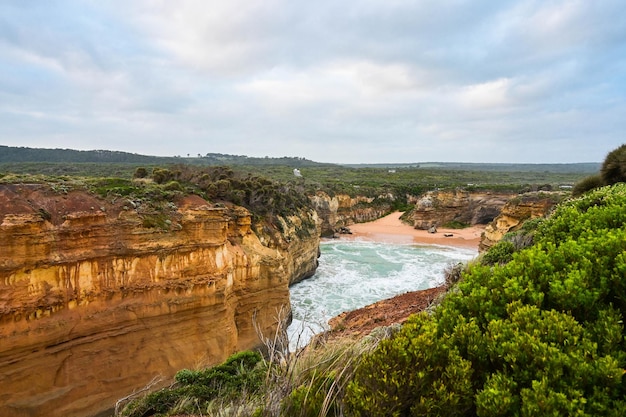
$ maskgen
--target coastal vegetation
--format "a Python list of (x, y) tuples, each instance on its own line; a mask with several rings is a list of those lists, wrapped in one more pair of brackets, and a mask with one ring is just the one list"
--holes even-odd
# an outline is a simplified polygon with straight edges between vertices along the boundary
[(245, 207), (252, 213), (255, 221), (262, 219), (274, 221), (276, 216), (287, 216), (299, 210), (309, 209), (309, 203), (301, 188), (294, 184), (281, 183), (259, 176), (234, 171), (226, 167), (198, 167), (182, 165), (169, 168), (156, 167), (149, 171), (144, 167), (136, 167), (130, 178), (115, 177), (81, 176), (35, 174), (37, 175), (6, 173), (0, 177), (0, 183), (25, 184), (46, 184), (54, 193), (65, 194), (73, 190), (86, 190), (110, 202), (122, 201), (135, 208), (143, 206), (142, 213), (166, 212), (168, 208), (175, 209), (174, 203), (183, 196), (196, 195), (216, 204), (233, 204)]
[[(110, 151), (77, 151), (2, 147), (0, 154), (0, 180), (9, 181), (32, 180), (38, 178), (68, 186), (85, 179), (102, 183), (101, 191), (106, 191), (106, 180), (119, 182), (115, 192), (137, 192), (150, 187), (146, 184), (137, 185), (139, 179), (149, 179), (159, 186), (155, 197), (180, 192), (200, 193), (212, 199), (220, 199), (243, 205), (254, 204), (258, 210), (272, 202), (282, 206), (279, 211), (289, 207), (292, 203), (281, 199), (267, 189), (309, 195), (322, 191), (331, 196), (343, 194), (373, 198), (369, 206), (404, 211), (411, 207), (411, 198), (436, 189), (464, 189), (470, 191), (496, 191), (511, 192), (567, 190), (599, 170), (600, 164), (479, 164), (437, 163), (345, 166), (319, 163), (300, 158), (252, 158), (244, 156), (209, 154), (190, 157), (154, 157)], [(273, 194), (272, 198), (259, 199), (259, 193), (249, 191), (260, 189), (266, 195)], [(301, 176), (294, 176), (294, 169), (300, 169)], [(203, 172), (195, 176), (189, 172)]]
[(624, 284), (626, 233), (624, 228), (626, 197), (626, 186), (622, 184), (592, 192), (584, 197), (561, 205), (550, 219), (537, 224), (533, 246), (511, 253), (493, 255), (498, 261), (481, 262), (468, 267), (458, 288), (448, 295), (432, 316), (421, 314), (412, 318), (397, 336), (382, 342), (374, 353), (365, 357), (348, 389), (345, 399), (354, 415), (475, 415), (482, 416), (505, 415), (623, 415), (626, 411), (624, 373), (626, 362), (623, 321), (626, 310), (626, 293)]
[(606, 185), (610, 185), (626, 181), (626, 144), (624, 144), (608, 153), (602, 164), (599, 173), (595, 173), (580, 180), (573, 189), (573, 194), (577, 196), (589, 191)]

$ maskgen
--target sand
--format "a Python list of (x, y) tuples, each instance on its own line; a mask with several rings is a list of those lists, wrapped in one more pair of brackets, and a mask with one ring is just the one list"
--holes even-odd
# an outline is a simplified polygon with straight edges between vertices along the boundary
[(354, 224), (348, 227), (353, 234), (340, 235), (342, 239), (357, 239), (369, 240), (378, 242), (401, 243), (433, 244), (467, 248), (478, 249), (480, 239), (485, 227), (481, 225), (468, 227), (463, 229), (452, 229), (438, 228), (436, 233), (432, 234), (425, 230), (418, 230), (404, 223), (400, 220), (401, 212), (396, 212), (374, 221), (365, 223)]

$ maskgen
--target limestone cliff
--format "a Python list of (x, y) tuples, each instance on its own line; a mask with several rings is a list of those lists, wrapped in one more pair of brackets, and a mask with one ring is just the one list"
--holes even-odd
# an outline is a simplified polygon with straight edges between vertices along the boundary
[[(375, 220), (387, 214), (391, 209), (390, 204), (373, 204), (376, 199), (373, 197), (360, 196), (352, 197), (346, 194), (338, 194), (331, 196), (324, 192), (319, 191), (314, 195), (309, 197), (315, 209), (320, 220), (321, 228), (321, 235), (328, 237), (333, 236), (337, 229), (356, 223), (360, 223)], [(385, 196), (389, 198), (392, 196)]]
[[(215, 364), (237, 351), (258, 346), (259, 340), (253, 326), (253, 317), (266, 335), (274, 332), (280, 310), (289, 311), (289, 283), (314, 273), (317, 263), (319, 236), (313, 211), (282, 220), (283, 232), (278, 234), (270, 225), (259, 225), (256, 234), (251, 227), (251, 216), (244, 208), (213, 207), (197, 196), (170, 205), (167, 213), (142, 213), (129, 204), (109, 205), (85, 192), (51, 193), (40, 185), (0, 185), (0, 416), (93, 416), (113, 407), (116, 400), (145, 385), (155, 377), (161, 376), (164, 382), (180, 369)], [(160, 227), (151, 227), (150, 216), (167, 217)]]
[(471, 192), (463, 190), (454, 190), (450, 191), (434, 191), (428, 192), (418, 199), (412, 212), (409, 216), (409, 220), (416, 229), (426, 230), (433, 226), (440, 227), (453, 222), (457, 222), (472, 225), (489, 223), (498, 215), (505, 204), (513, 195), (509, 194), (486, 192)]
[(526, 193), (511, 199), (505, 204), (500, 213), (492, 222), (487, 225), (481, 239), (479, 249), (481, 252), (486, 250), (502, 239), (505, 234), (518, 230), (526, 220), (545, 217), (550, 213), (554, 206), (564, 199), (567, 193), (553, 193), (541, 192), (539, 193)]

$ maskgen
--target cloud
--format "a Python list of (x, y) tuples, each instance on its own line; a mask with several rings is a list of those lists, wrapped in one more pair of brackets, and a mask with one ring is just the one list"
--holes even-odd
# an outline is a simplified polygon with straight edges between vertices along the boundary
[[(626, 80), (626, 20), (618, 18), (626, 12), (623, 0), (593, 2), (578, 0), (431, 1), (395, 0), (334, 1), (238, 0), (206, 2), (201, 0), (80, 2), (58, 0), (47, 2), (4, 1), (0, 7), (0, 139), (3, 144), (69, 147), (88, 149), (108, 147), (135, 152), (169, 155), (216, 152), (279, 156), (291, 155), (332, 162), (356, 162), (446, 160), (505, 162), (562, 162), (598, 160), (623, 141)], [(542, 153), (528, 148), (541, 146)]]

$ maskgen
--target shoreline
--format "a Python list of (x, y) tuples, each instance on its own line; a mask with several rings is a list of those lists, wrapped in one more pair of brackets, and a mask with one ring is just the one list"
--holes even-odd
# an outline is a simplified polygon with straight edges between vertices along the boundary
[[(390, 298), (384, 299), (359, 309), (344, 312), (328, 321), (330, 329), (324, 336), (330, 339), (345, 337), (358, 338), (367, 335), (375, 328), (404, 322), (411, 315), (422, 311), (446, 293), (447, 289), (444, 285), (436, 287), (408, 292)], [(438, 245), (458, 248), (478, 250), (482, 234), (485, 229), (483, 225), (458, 229), (438, 228), (436, 233), (432, 234), (425, 230), (418, 230), (400, 221), (401, 212), (395, 212), (371, 222), (354, 224), (348, 227), (353, 234), (340, 234), (338, 239), (349, 240), (367, 240), (382, 243), (416, 244), (427, 245)], [(447, 237), (443, 235), (452, 235)]]
[(425, 230), (421, 230), (415, 229), (411, 226), (404, 223), (399, 219), (403, 212), (395, 212), (371, 222), (353, 224), (348, 227), (353, 234), (341, 234), (339, 238), (344, 240), (357, 239), (362, 239), (385, 243), (415, 243), (420, 244), (449, 246), (463, 248), (468, 248), (478, 250), (481, 236), (485, 229), (485, 226), (472, 226), (462, 229), (437, 228), (437, 233), (432, 234)]

